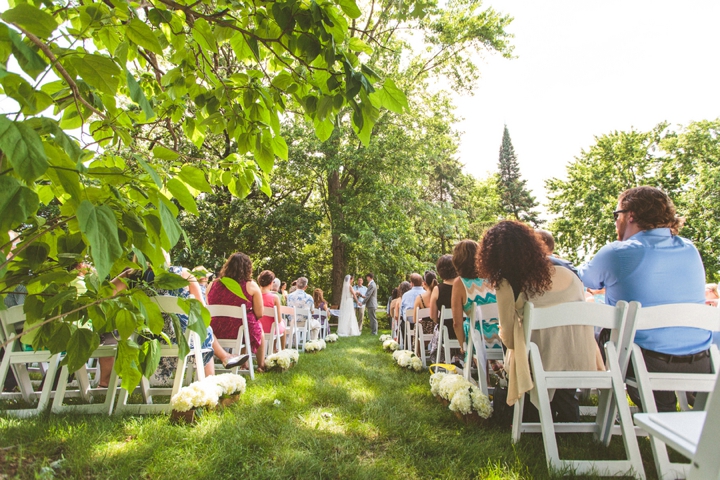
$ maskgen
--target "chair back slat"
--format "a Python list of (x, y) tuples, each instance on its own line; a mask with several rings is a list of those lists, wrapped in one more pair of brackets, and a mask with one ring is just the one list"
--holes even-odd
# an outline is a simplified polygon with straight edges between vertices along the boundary
[(720, 331), (720, 309), (716, 308), (712, 308), (703, 304), (693, 304), (685, 303), (683, 304), (672, 304), (649, 307), (644, 307), (638, 310), (635, 322), (635, 329), (638, 330), (671, 327), (690, 327), (714, 331)]
[(224, 305), (215, 304), (211, 305), (206, 306), (212, 317), (217, 317), (221, 316), (242, 319), (244, 322), (247, 317), (245, 305), (240, 306), (228, 305)]

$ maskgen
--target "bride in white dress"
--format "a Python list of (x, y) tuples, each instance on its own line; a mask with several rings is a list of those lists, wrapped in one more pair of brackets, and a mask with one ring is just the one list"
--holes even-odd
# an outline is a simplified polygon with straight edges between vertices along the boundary
[(344, 280), (341, 300), (339, 314), (337, 333), (340, 336), (359, 336), (360, 333), (357, 321), (353, 302), (354, 296), (350, 282), (351, 276), (347, 274)]

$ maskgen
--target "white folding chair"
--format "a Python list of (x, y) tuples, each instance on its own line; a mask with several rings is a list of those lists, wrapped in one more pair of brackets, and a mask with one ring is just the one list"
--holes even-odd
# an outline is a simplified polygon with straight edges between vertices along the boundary
[[(74, 372), (74, 376), (78, 384), (78, 389), (68, 391), (68, 383), (70, 376), (67, 366), (63, 366), (60, 375), (54, 396), (51, 411), (57, 413), (111, 414), (115, 403), (116, 393), (116, 387), (110, 388), (117, 385), (115, 368), (111, 370), (108, 387), (91, 387), (91, 380), (87, 365)], [(115, 358), (117, 350), (117, 345), (101, 345), (91, 354), (90, 359), (109, 358)], [(85, 403), (83, 404), (69, 405), (64, 403), (65, 399), (80, 396)], [(105, 395), (104, 403), (93, 403), (96, 396)], [(99, 377), (99, 365), (96, 369), (96, 377)]]
[(439, 324), (439, 335), (436, 359), (436, 363), (441, 363), (441, 359), (444, 355), (444, 363), (450, 363), (451, 359), (450, 353), (450, 349), (460, 349), (460, 344), (458, 339), (450, 339), (448, 328), (445, 324), (445, 320), (452, 320), (452, 310), (443, 306), (440, 313)]
[[(417, 321), (415, 328), (415, 339), (414, 350), (417, 355), (418, 350), (424, 368), (427, 367), (427, 363), (425, 342), (431, 342), (433, 337), (433, 332), (424, 332), (421, 323)], [(426, 318), (430, 316), (430, 308), (418, 308), (415, 309), (415, 318), (420, 319)]]
[(322, 309), (313, 309), (313, 316), (317, 316), (317, 319), (320, 321), (321, 327), (318, 339), (319, 338), (324, 339), (329, 333), (329, 325), (327, 317), (327, 312)]
[[(607, 360), (605, 371), (545, 371), (538, 346), (530, 340), (533, 330), (580, 325), (612, 329), (615, 339), (624, 329), (627, 316), (627, 303), (620, 301), (615, 307), (587, 302), (572, 302), (545, 308), (535, 308), (531, 301), (526, 304), (524, 314), (525, 339), (529, 349), (530, 365), (534, 381), (533, 392), (537, 394), (540, 423), (522, 423), (525, 395), (515, 404), (512, 439), (518, 441), (522, 432), (542, 432), (548, 469), (578, 475), (592, 473), (603, 475), (627, 475), (630, 471), (638, 478), (645, 478), (644, 470), (620, 371), (615, 344), (612, 339), (606, 344)], [(598, 415), (595, 422), (563, 423), (554, 423), (550, 400), (550, 390), (577, 388), (596, 388), (599, 394), (598, 412), (605, 412), (604, 407), (612, 396), (615, 400), (619, 414), (622, 434), (627, 460), (602, 461), (560, 460), (555, 433), (595, 433), (596, 439), (600, 437), (605, 419)]]
[[(124, 389), (120, 389), (114, 414), (128, 413), (133, 414), (144, 414), (167, 413), (171, 411), (171, 406), (168, 399), (167, 403), (154, 403), (153, 396), (164, 396), (171, 397), (177, 393), (184, 384), (190, 356), (194, 356), (196, 365), (197, 379), (201, 380), (205, 378), (202, 355), (202, 340), (197, 333), (188, 328), (185, 332), (186, 339), (191, 347), (190, 353), (180, 358), (178, 345), (160, 345), (160, 357), (174, 357), (178, 360), (175, 372), (175, 376), (172, 388), (150, 386), (149, 381), (146, 377), (142, 377), (138, 388), (143, 397), (143, 403), (135, 404), (128, 403), (130, 394)], [(156, 296), (150, 298), (158, 304), (161, 312), (172, 314), (185, 314), (184, 310), (178, 305), (178, 297), (168, 296)], [(117, 380), (108, 386), (113, 390), (117, 384)]]
[[(4, 385), (5, 380), (11, 368), (16, 378), (22, 399), (29, 404), (37, 400), (35, 408), (15, 409), (6, 409), (0, 411), (6, 415), (13, 417), (22, 418), (30, 417), (41, 413), (45, 411), (50, 401), (54, 381), (60, 359), (60, 354), (52, 354), (48, 351), (24, 351), (20, 339), (14, 339), (6, 346), (3, 358), (0, 364), (0, 386)], [(6, 340), (14, 337), (21, 332), (25, 321), (25, 315), (22, 304), (0, 312), (0, 327)], [(37, 392), (27, 370), (27, 364), (44, 363), (48, 364), (41, 390)], [(3, 393), (0, 398), (9, 399), (17, 396), (11, 393)]]
[(242, 371), (239, 365), (230, 370), (234, 373), (247, 373), (253, 381), (254, 379), (254, 368), (248, 323), (247, 319), (246, 306), (216, 305), (209, 305), (205, 306), (213, 317), (228, 317), (240, 319), (242, 323), (238, 330), (237, 338), (233, 339), (218, 339), (218, 343), (226, 350), (235, 355), (240, 355), (244, 352), (251, 356), (248, 361), (248, 369)]
[[(283, 306), (279, 306), (279, 321), (283, 321), (286, 322), (285, 336), (286, 340), (286, 345), (282, 346), (285, 348), (292, 348), (296, 339), (295, 331), (296, 329), (296, 319), (297, 319), (295, 307)], [(297, 344), (293, 347), (297, 349)]]
[(303, 352), (305, 348), (305, 344), (309, 339), (310, 332), (309, 327), (311, 315), (311, 310), (309, 309), (295, 307), (295, 325), (294, 334), (295, 338), (294, 342), (298, 350), (302, 347)]
[(404, 349), (409, 350), (412, 345), (413, 345), (415, 320), (414, 313), (414, 309), (407, 309), (404, 311), (403, 322), (404, 327), (403, 344), (400, 346)]
[(271, 326), (270, 332), (264, 334), (265, 344), (266, 350), (265, 355), (267, 356), (282, 350), (279, 324), (277, 307), (273, 306), (274, 307), (264, 307), (263, 312), (263, 316), (269, 316), (275, 318)]
[[(642, 404), (644, 413), (657, 414), (657, 408), (652, 391), (669, 391), (680, 392), (683, 397), (685, 392), (697, 392), (694, 410), (703, 410), (709, 393), (713, 391), (717, 379), (720, 366), (720, 354), (716, 345), (712, 343), (710, 350), (711, 374), (648, 372), (641, 349), (633, 340), (637, 330), (667, 327), (689, 327), (716, 331), (720, 330), (720, 309), (709, 307), (703, 304), (672, 304), (642, 308), (639, 302), (631, 302), (628, 316), (635, 319), (629, 322), (624, 336), (625, 352), (621, 349), (620, 367), (626, 369), (630, 359), (633, 363), (635, 378), (626, 378), (627, 385), (637, 387)], [(654, 438), (650, 438), (658, 474), (662, 478), (674, 478), (685, 477), (689, 470), (690, 464), (670, 462), (664, 442)], [(609, 441), (606, 425), (606, 443)]]
[(497, 303), (490, 303), (481, 306), (479, 310), (480, 314), (475, 316), (475, 319), (471, 321), (470, 334), (466, 340), (467, 344), (466, 348), (466, 352), (470, 352), (472, 347), (472, 355), (468, 355), (468, 364), (464, 370), (465, 378), (470, 380), (471, 374), (472, 358), (475, 358), (478, 368), (478, 384), (486, 396), (489, 392), (488, 379), (488, 365), (489, 361), (494, 360), (500, 361), (504, 360), (503, 348), (489, 348), (485, 341), (484, 334), (483, 322), (491, 323), (490, 322), (499, 318)]
[(653, 440), (661, 442), (677, 451), (691, 460), (686, 477), (689, 480), (720, 480), (720, 455), (718, 455), (718, 443), (720, 443), (720, 380), (717, 379), (706, 411), (678, 412), (646, 413), (636, 414), (634, 418), (635, 423), (648, 433)]

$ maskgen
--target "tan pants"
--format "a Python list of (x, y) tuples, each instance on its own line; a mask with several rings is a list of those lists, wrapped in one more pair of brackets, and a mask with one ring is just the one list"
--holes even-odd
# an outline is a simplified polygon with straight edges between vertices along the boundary
[(359, 306), (355, 308), (356, 315), (359, 327), (360, 332), (362, 332), (363, 322), (364, 320), (365, 306)]

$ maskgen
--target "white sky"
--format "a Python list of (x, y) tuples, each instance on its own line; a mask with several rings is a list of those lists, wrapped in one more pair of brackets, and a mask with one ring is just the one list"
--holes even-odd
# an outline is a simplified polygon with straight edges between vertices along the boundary
[(594, 137), (617, 130), (637, 129), (648, 130), (662, 121), (685, 125), (691, 121), (720, 118), (720, 1), (572, 1), (488, 0), (483, 4), (515, 18), (508, 30), (514, 34), (515, 59), (509, 60), (494, 55), (481, 64), (482, 76), (473, 97), (461, 97), (456, 101), (459, 116), (465, 119), (456, 126), (463, 133), (459, 157), (468, 172), (482, 178), (496, 169), (503, 128), (507, 123), (523, 176), (541, 204), (545, 198), (544, 180), (553, 177), (565, 178), (565, 165), (594, 143)]

